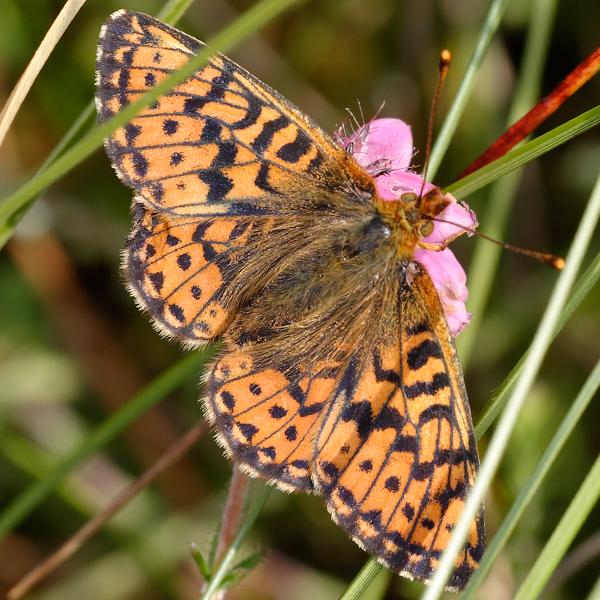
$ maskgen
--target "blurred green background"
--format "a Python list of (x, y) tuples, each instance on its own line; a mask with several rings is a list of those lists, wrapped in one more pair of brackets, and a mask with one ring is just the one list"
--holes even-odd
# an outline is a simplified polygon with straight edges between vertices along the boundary
[[(130, 191), (120, 184), (102, 150), (97, 152), (44, 193), (0, 255), (0, 509), (50, 469), (113, 411), (186, 354), (178, 346), (159, 337), (125, 291), (119, 272), (119, 253), (129, 229)], [(284, 14), (230, 53), (232, 58), (304, 110), (331, 133), (347, 117), (346, 108), (368, 120), (375, 114), (404, 118), (413, 128), (417, 164), (422, 164), (428, 115), (436, 83), (439, 51), (449, 47), (454, 59), (436, 118), (441, 123), (463, 75), (489, 4), (481, 0), (322, 0), (308, 2)], [(205, 551), (222, 513), (231, 467), (209, 434), (192, 451), (132, 502), (28, 597), (40, 600), (196, 599), (201, 582), (188, 550), (191, 541)], [(55, 549), (201, 418), (198, 374), (73, 472), (66, 481), (0, 544), (0, 596)], [(245, 552), (264, 548), (265, 560), (228, 596), (233, 599), (336, 599), (368, 558), (331, 520), (319, 497), (286, 495), (275, 490), (261, 515)], [(94, 62), (99, 29), (110, 13), (122, 7), (156, 15), (162, 4), (149, 0), (89, 1), (77, 16), (38, 77), (0, 151), (0, 189), (4, 197), (29, 178), (92, 98), (94, 91)], [(600, 354), (599, 291), (595, 288), (555, 341), (528, 401), (486, 503), (488, 536), (493, 534)], [(525, 167), (505, 240), (518, 245), (564, 256), (600, 168), (600, 133), (593, 129)], [(487, 310), (465, 375), (475, 420), (529, 344), (558, 274), (531, 259), (504, 251)], [(600, 405), (594, 401), (479, 592), (480, 599), (509, 600), (542, 548), (600, 450)], [(459, 128), (435, 181), (446, 186), (503, 131), (524, 46), (530, 0), (510, 0)], [(4, 103), (62, 5), (46, 0), (0, 0), (0, 104)], [(544, 75), (542, 96), (600, 44), (600, 4), (595, 0), (559, 1)], [(572, 549), (590, 548), (557, 571), (547, 599), (584, 599), (600, 573), (600, 510), (594, 509)], [(251, 1), (197, 0), (177, 27), (205, 41), (250, 6)], [(535, 132), (545, 132), (599, 104), (600, 78), (595, 78)], [(418, 598), (423, 586), (394, 577), (385, 598)], [(468, 266), (474, 240), (463, 238), (453, 246)], [(484, 189), (467, 200), (481, 215), (489, 192)], [(600, 249), (600, 238), (596, 235), (588, 262)]]

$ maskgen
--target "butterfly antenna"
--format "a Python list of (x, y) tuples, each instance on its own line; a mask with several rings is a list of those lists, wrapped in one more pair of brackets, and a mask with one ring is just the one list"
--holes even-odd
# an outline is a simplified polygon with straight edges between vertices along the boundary
[(549, 254), (526, 249), (503, 242), (490, 237), (478, 231), (474, 231), (475, 235), (482, 238), (497, 244), (504, 248), (526, 256), (529, 256), (542, 262), (558, 270), (562, 270), (565, 266), (565, 260), (561, 257)]
[(497, 240), (469, 227), (465, 227), (460, 224), (434, 218), (433, 220), (441, 223), (453, 225), (469, 233), (494, 243), (508, 250), (527, 256), (531, 257), (552, 267), (558, 270), (562, 270), (565, 266), (565, 261), (562, 257), (527, 249), (504, 242)]
[(426, 147), (426, 152), (425, 163), (423, 173), (423, 184), (419, 196), (423, 197), (423, 191), (425, 186), (430, 157), (433, 133), (433, 127), (436, 111), (441, 90), (449, 69), (451, 60), (451, 52), (445, 48), (441, 53), (440, 57), (438, 75), (438, 82), (431, 109), (429, 120)]

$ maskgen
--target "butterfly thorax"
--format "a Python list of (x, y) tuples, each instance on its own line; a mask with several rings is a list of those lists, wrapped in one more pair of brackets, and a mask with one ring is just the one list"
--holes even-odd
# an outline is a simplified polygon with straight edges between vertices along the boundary
[(398, 260), (403, 261), (411, 259), (419, 241), (432, 233), (434, 220), (450, 202), (442, 193), (440, 189), (436, 187), (422, 197), (412, 193), (404, 193), (395, 201), (385, 200), (378, 196), (374, 199), (373, 204), (377, 211), (381, 216), (382, 221), (389, 227), (391, 240), (396, 250)]

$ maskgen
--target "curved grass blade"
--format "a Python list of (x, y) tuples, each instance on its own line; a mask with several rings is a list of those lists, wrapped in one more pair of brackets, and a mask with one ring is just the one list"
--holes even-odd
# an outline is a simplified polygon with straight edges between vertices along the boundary
[(214, 54), (231, 48), (244, 37), (255, 31), (282, 11), (300, 1), (298, 0), (262, 0), (223, 30), (209, 42), (210, 47), (202, 51), (181, 68), (146, 93), (138, 100), (125, 108), (119, 113), (95, 129), (57, 159), (42, 172), (35, 175), (20, 188), (0, 203), (0, 224), (2, 224), (37, 195), (94, 152), (115, 129), (130, 120), (140, 111), (207, 63)]
[(481, 30), (477, 44), (459, 88), (430, 154), (428, 168), (428, 179), (433, 180), (440, 164), (453, 136), (470, 97), (483, 60), (489, 47), (491, 40), (499, 25), (508, 0), (493, 0)]
[(503, 157), (445, 188), (443, 193), (451, 193), (459, 200), (465, 199), (471, 194), (502, 176), (518, 168), (564, 143), (600, 124), (600, 105), (574, 118), (518, 148), (512, 150)]
[(553, 332), (559, 319), (578, 270), (600, 216), (600, 178), (599, 176), (568, 254), (566, 267), (560, 274), (544, 315), (526, 358), (521, 375), (507, 403), (481, 465), (477, 481), (470, 494), (447, 547), (441, 556), (439, 565), (433, 576), (430, 588), (422, 595), (423, 600), (436, 600), (442, 592), (451, 570), (455, 559), (461, 548), (471, 522), (480, 507), (484, 494), (492, 480), (527, 394), (534, 381), (542, 361), (551, 342)]
[(489, 572), (496, 558), (506, 543), (516, 524), (535, 493), (538, 489), (560, 451), (591, 400), (600, 386), (600, 360), (588, 378), (581, 390), (537, 464), (531, 476), (519, 494), (502, 523), (472, 579), (460, 600), (471, 600), (479, 587)]
[(531, 600), (536, 599), (556, 567), (564, 555), (589, 514), (600, 497), (600, 455), (596, 460), (578, 491), (535, 563), (531, 570), (514, 597), (514, 600)]

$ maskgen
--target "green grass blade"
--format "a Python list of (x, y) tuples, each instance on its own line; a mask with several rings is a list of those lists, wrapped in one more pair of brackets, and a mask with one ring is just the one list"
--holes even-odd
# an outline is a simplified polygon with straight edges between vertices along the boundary
[(423, 596), (423, 600), (436, 600), (442, 592), (452, 569), (455, 558), (459, 553), (464, 543), (471, 523), (479, 509), (485, 492), (488, 488), (499, 464), (527, 394), (531, 388), (548, 347), (552, 340), (552, 334), (560, 318), (564, 306), (600, 216), (600, 177), (599, 177), (580, 223), (566, 261), (566, 267), (560, 274), (547, 307), (524, 364), (522, 372), (501, 416), (482, 463), (477, 480), (467, 500), (460, 518), (455, 527), (449, 543), (441, 557), (439, 565), (434, 573), (430, 587)]
[[(524, 56), (507, 121), (507, 126), (511, 125), (530, 109), (539, 97), (543, 73), (556, 11), (557, 0), (536, 0), (531, 10)], [(472, 262), (468, 272), (469, 290), (468, 309), (474, 316), (469, 326), (456, 342), (463, 370), (467, 370), (469, 359), (479, 332), (503, 248), (482, 239), (477, 239)], [(483, 225), (482, 232), (495, 239), (504, 239), (510, 212), (520, 183), (522, 172), (515, 171), (496, 181), (492, 187), (485, 212), (479, 219)]]
[(502, 15), (508, 0), (493, 0), (485, 20), (474, 52), (446, 118), (433, 146), (430, 156), (428, 167), (428, 180), (433, 180), (445, 153), (455, 132), (470, 97), (483, 60), (489, 47), (492, 38), (500, 23)]
[(282, 11), (297, 3), (300, 0), (262, 0), (246, 12), (209, 42), (210, 46), (195, 56), (178, 71), (172, 74), (137, 101), (126, 107), (119, 113), (95, 129), (55, 161), (44, 171), (35, 175), (20, 188), (0, 204), (0, 224), (7, 220), (33, 198), (95, 151), (115, 129), (129, 121), (139, 112), (173, 87), (187, 78), (194, 72), (207, 63), (211, 56), (218, 52), (225, 52), (245, 37), (255, 31)]
[(86, 0), (67, 0), (46, 34), (9, 97), (0, 114), (0, 146), (4, 141), (7, 133), (15, 117), (41, 70), (70, 24), (84, 4)]
[(600, 600), (600, 575), (589, 595), (587, 596), (586, 600)]
[(354, 579), (350, 585), (342, 595), (339, 600), (357, 600), (363, 593), (384, 567), (373, 557), (370, 557), (358, 574)]
[(532, 600), (538, 596), (554, 570), (568, 549), (574, 538), (582, 526), (585, 520), (600, 497), (600, 455), (595, 462), (562, 518), (535, 563), (525, 580), (515, 595), (514, 600)]
[(471, 194), (502, 176), (518, 168), (564, 143), (600, 124), (600, 106), (597, 106), (543, 135), (509, 152), (503, 157), (456, 182), (444, 188), (444, 193), (451, 193), (458, 199), (465, 199)]
[(175, 25), (187, 10), (194, 0), (170, 0), (164, 4), (156, 16), (159, 20), (171, 25)]
[[(478, 440), (483, 436), (504, 406), (518, 379), (527, 356), (527, 352), (512, 370), (500, 388), (497, 396), (491, 400), (482, 412), (475, 426), (475, 435)], [(600, 252), (577, 283), (571, 296), (556, 326), (552, 336), (552, 342), (566, 323), (600, 278)]]
[[(37, 171), (37, 175), (44, 172), (66, 149), (76, 139), (87, 124), (92, 122), (92, 117), (95, 113), (95, 103), (92, 99)], [(20, 209), (10, 215), (5, 221), (0, 223), (0, 250), (7, 242), (12, 236), (16, 227), (22, 218), (40, 195), (36, 194), (26, 201)], [(194, 0), (171, 0), (159, 11), (158, 18), (170, 24), (176, 23)]]
[[(43, 173), (66, 149), (79, 134), (86, 124), (91, 122), (92, 115), (95, 113), (95, 105), (93, 100), (83, 111), (37, 171), (38, 174)], [(0, 248), (1, 250), (12, 236), (17, 225), (32, 205), (40, 196), (36, 194), (30, 198), (17, 210), (7, 217), (5, 221), (0, 222)]]
[(206, 352), (194, 352), (157, 378), (120, 409), (107, 418), (88, 438), (56, 467), (50, 476), (33, 484), (4, 509), (0, 517), (0, 540), (15, 527), (41, 502), (51, 493), (76, 464), (108, 443), (139, 417), (197, 372), (213, 350)]
[(600, 360), (586, 381), (580, 392), (556, 432), (528, 481), (519, 494), (487, 550), (483, 560), (473, 577), (461, 600), (471, 600), (493, 565), (495, 560), (505, 544), (521, 516), (535, 493), (538, 489), (561, 449), (593, 397), (600, 386)]

